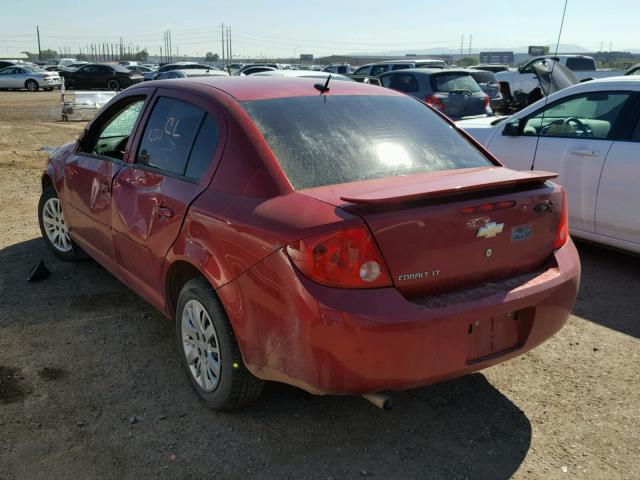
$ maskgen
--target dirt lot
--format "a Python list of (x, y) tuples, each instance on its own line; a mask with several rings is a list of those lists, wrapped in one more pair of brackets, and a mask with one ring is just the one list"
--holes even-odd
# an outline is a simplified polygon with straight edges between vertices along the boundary
[[(468, 478), (472, 479), (537, 478), (636, 479), (640, 477), (640, 259), (579, 244), (583, 265), (582, 287), (575, 312), (564, 329), (542, 347), (511, 362), (454, 381), (394, 395), (394, 410), (382, 412), (361, 398), (315, 397), (285, 385), (270, 384), (257, 404), (236, 413), (216, 413), (203, 408), (190, 388), (178, 360), (172, 325), (95, 263), (66, 264), (51, 257), (39, 237), (36, 214), (40, 175), (46, 156), (39, 148), (73, 140), (84, 124), (58, 122), (56, 93), (0, 93), (0, 379), (0, 479), (107, 478), (363, 478)], [(26, 283), (27, 272), (42, 258), (53, 272), (46, 281)]]

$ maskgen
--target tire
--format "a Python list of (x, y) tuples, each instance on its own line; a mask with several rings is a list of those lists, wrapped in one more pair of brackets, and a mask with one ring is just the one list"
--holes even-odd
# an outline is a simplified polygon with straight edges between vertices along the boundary
[(107, 81), (107, 89), (110, 90), (116, 91), (120, 90), (120, 85), (117, 79), (111, 79)]
[[(264, 382), (251, 374), (244, 365), (233, 331), (223, 306), (206, 279), (199, 277), (186, 282), (180, 293), (176, 310), (176, 328), (178, 347), (187, 376), (199, 397), (208, 407), (217, 410), (225, 410), (242, 407), (256, 400), (262, 391)], [(202, 371), (200, 358), (207, 358), (204, 376), (197, 374)], [(215, 377), (214, 367), (217, 356), (218, 373)], [(204, 324), (206, 328), (199, 328)]]
[[(44, 189), (40, 197), (38, 208), (38, 217), (41, 234), (47, 246), (53, 253), (57, 257), (67, 261), (79, 261), (87, 258), (86, 254), (70, 239), (57, 194), (53, 187), (49, 186)], [(61, 221), (51, 223), (51, 213), (55, 216), (57, 212), (53, 212), (52, 205), (56, 203), (59, 205), (59, 211), (61, 215)], [(51, 239), (60, 238), (66, 234), (66, 240), (61, 244), (65, 247)], [(68, 241), (68, 248), (65, 246)]]
[(28, 91), (33, 92), (37, 92), (39, 89), (39, 85), (36, 80), (30, 79), (25, 82), (25, 87)]

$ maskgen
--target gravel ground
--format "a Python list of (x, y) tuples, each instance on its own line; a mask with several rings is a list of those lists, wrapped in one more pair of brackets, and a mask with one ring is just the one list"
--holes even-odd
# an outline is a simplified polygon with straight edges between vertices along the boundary
[[(216, 413), (203, 407), (192, 392), (179, 362), (172, 324), (91, 260), (73, 265), (53, 259), (39, 237), (36, 214), (40, 175), (46, 156), (40, 148), (73, 140), (85, 122), (58, 122), (58, 95), (54, 93), (0, 92), (0, 383), (0, 479), (117, 478), (333, 478), (560, 479), (640, 479), (640, 320), (640, 259), (580, 244), (584, 275), (575, 313), (561, 332), (539, 348), (519, 358), (476, 374), (433, 386), (394, 394), (394, 409), (385, 413), (359, 397), (316, 397), (286, 385), (268, 384), (259, 402), (235, 413)], [(43, 258), (53, 275), (38, 284), (25, 282), (30, 268)]]

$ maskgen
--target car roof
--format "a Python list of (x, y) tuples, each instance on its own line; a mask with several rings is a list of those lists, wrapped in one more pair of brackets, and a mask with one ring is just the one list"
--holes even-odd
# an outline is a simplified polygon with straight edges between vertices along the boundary
[[(166, 80), (158, 81), (157, 87), (165, 87), (172, 82), (175, 87), (185, 90), (196, 91), (206, 94), (207, 89), (216, 89), (227, 94), (240, 102), (245, 101), (321, 95), (314, 86), (321, 79), (313, 78), (295, 77), (251, 76), (243, 77), (227, 76), (195, 77), (177, 80)], [(330, 89), (325, 95), (366, 95), (389, 96), (404, 96), (404, 94), (389, 89), (357, 82), (340, 81), (328, 84)], [(132, 90), (152, 86), (154, 82), (144, 82), (129, 88)]]

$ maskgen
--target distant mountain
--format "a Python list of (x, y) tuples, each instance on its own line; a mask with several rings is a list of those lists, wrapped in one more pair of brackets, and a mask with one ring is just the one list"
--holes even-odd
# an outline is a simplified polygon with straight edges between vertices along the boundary
[[(407, 54), (426, 55), (438, 55), (442, 54), (449, 55), (459, 55), (461, 50), (453, 48), (428, 48), (430, 49), (404, 50), (361, 52), (346, 54), (349, 56), (393, 56), (402, 57)], [(512, 51), (517, 54), (520, 53), (528, 53), (528, 46), (521, 46), (516, 48), (504, 47), (480, 48), (472, 48), (471, 54), (479, 54), (480, 52), (497, 51)], [(558, 49), (559, 53), (587, 53), (591, 52), (590, 50), (578, 45), (572, 44), (560, 44)], [(555, 45), (550, 47), (550, 51), (555, 51)], [(463, 54), (469, 54), (469, 49), (463, 51)]]

